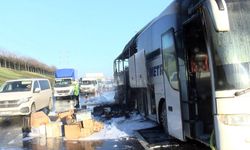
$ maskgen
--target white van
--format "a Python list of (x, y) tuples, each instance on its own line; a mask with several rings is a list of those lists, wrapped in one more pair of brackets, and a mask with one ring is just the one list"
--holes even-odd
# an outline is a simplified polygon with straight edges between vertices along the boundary
[(34, 112), (43, 108), (48, 108), (51, 110), (53, 106), (52, 93), (52, 91), (50, 83), (48, 79), (41, 79), (31, 78), (29, 79), (24, 79), (10, 80), (5, 82), (2, 86), (0, 90), (0, 116), (11, 116), (24, 115), (28, 115), (32, 112)]

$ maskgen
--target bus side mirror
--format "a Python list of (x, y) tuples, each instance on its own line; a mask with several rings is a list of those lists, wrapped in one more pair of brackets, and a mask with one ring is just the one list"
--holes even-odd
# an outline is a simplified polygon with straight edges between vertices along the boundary
[(208, 0), (207, 3), (209, 13), (212, 18), (213, 23), (215, 27), (216, 31), (221, 32), (225, 32), (230, 30), (228, 14), (227, 7), (225, 1), (226, 0)]

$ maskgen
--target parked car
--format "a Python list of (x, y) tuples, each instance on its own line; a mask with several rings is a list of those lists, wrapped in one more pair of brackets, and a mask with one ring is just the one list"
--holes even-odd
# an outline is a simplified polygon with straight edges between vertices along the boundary
[(47, 107), (47, 108), (51, 110), (53, 106), (52, 93), (51, 85), (48, 79), (29, 78), (31, 79), (24, 79), (10, 80), (5, 82), (2, 86), (0, 90), (0, 116), (11, 116), (24, 115), (28, 115), (35, 111), (40, 110)]

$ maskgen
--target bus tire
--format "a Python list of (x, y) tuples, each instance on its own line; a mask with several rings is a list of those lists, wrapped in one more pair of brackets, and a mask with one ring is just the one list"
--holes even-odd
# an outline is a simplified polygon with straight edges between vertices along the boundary
[(167, 133), (168, 135), (168, 129), (167, 114), (166, 104), (165, 100), (162, 104), (161, 108), (160, 117), (160, 123), (163, 128), (166, 134)]

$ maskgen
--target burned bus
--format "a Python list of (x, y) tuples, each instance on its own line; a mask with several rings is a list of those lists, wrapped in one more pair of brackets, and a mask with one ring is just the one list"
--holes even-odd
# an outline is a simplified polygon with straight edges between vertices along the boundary
[(120, 54), (114, 61), (114, 76), (117, 86), (116, 98), (119, 103), (123, 103), (136, 108), (144, 115), (162, 125), (166, 133), (180, 140), (185, 141), (188, 139), (193, 139), (214, 147), (219, 150), (250, 149), (250, 57), (250, 0), (174, 0), (163, 12), (144, 27), (129, 41)]

